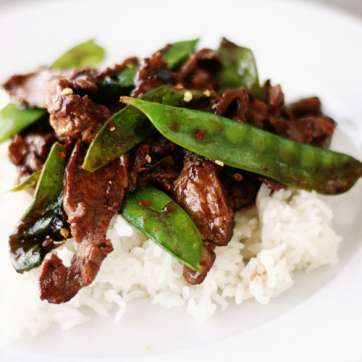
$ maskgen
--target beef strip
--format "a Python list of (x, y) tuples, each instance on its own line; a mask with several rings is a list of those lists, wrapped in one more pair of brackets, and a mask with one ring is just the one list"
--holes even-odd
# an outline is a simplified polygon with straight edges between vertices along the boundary
[(314, 118), (310, 117), (298, 120), (293, 120), (287, 121), (272, 117), (270, 119), (270, 124), (274, 130), (277, 135), (293, 140), (303, 143), (310, 144), (313, 139), (312, 135), (313, 131)]
[(219, 57), (216, 52), (210, 49), (202, 49), (196, 53), (192, 53), (182, 66), (177, 74), (177, 77), (184, 87), (188, 88), (197, 89), (207, 89), (214, 90), (216, 87), (216, 78), (219, 71), (221, 67), (221, 61)]
[[(179, 177), (174, 183), (174, 197), (177, 203), (186, 211), (197, 227), (204, 242), (212, 243), (213, 245), (224, 246), (228, 244), (232, 236), (234, 224), (233, 213), (228, 201), (227, 195), (222, 184), (218, 178), (217, 173), (217, 167), (213, 162), (193, 153), (186, 151), (184, 166)], [(201, 264), (201, 271), (197, 272), (185, 267), (184, 271), (184, 275), (187, 281), (192, 284), (202, 282), (215, 259), (213, 249), (206, 244), (206, 250), (204, 246)]]
[(111, 114), (109, 110), (104, 106), (99, 104), (95, 104), (88, 96), (96, 93), (98, 89), (94, 73), (89, 71), (83, 71), (76, 76), (70, 79), (65, 79), (58, 82), (56, 94), (49, 97), (47, 107), (50, 114), (50, 122), (55, 131), (58, 136), (65, 136), (83, 140), (84, 142), (89, 143), (93, 140), (97, 133), (105, 122), (110, 118)]
[(217, 105), (216, 110), (216, 114), (245, 123), (246, 121), (246, 115), (249, 109), (249, 95), (245, 88), (241, 88), (237, 90), (228, 90), (224, 92)]
[(217, 175), (217, 166), (212, 162), (199, 155), (186, 151), (184, 162), (184, 166), (179, 177), (175, 182), (174, 196), (179, 205), (185, 210), (194, 222), (200, 232), (202, 239), (212, 242), (219, 246), (223, 246), (227, 245), (231, 238), (234, 225), (233, 212), (228, 202), (225, 190)]
[(17, 166), (19, 174), (19, 184), (32, 174), (37, 171), (41, 170), (46, 160), (52, 146), (56, 141), (56, 137), (53, 133), (39, 134), (30, 133), (24, 136), (19, 134), (15, 135), (10, 144), (8, 150), (9, 158), (12, 163)]
[(38, 72), (25, 75), (18, 75), (11, 78), (2, 86), (16, 101), (22, 105), (34, 107), (46, 107), (50, 114), (50, 122), (56, 133), (60, 137), (69, 137), (78, 139), (82, 139), (85, 143), (90, 143), (104, 123), (111, 115), (108, 109), (101, 105), (97, 105), (88, 97), (96, 94), (98, 90), (98, 84), (97, 75), (101, 79), (105, 75), (99, 74), (94, 70), (86, 69), (81, 71), (71, 70), (53, 70), (42, 68)]
[(155, 182), (159, 184), (166, 192), (173, 192), (173, 182), (179, 177), (179, 171), (175, 170), (174, 166), (167, 164), (167, 158), (170, 158), (171, 156), (168, 157), (163, 159), (154, 165), (154, 167), (145, 169), (140, 176), (138, 182), (138, 187), (144, 187), (150, 183), (154, 183)]
[(184, 266), (183, 273), (184, 278), (189, 284), (194, 285), (200, 284), (203, 282), (214, 263), (216, 258), (216, 255), (214, 251), (215, 245), (208, 242), (203, 242), (203, 246), (202, 255), (200, 263), (200, 267), (201, 267), (200, 271), (196, 271), (192, 269), (187, 266)]
[(249, 107), (245, 118), (247, 123), (258, 128), (263, 129), (267, 128), (269, 119), (268, 116), (268, 106), (263, 102), (257, 99), (254, 99), (250, 102)]
[(286, 111), (285, 108), (284, 99), (284, 95), (283, 93), (280, 85), (272, 86), (270, 82), (270, 80), (266, 81), (262, 90), (263, 99), (264, 101), (267, 105), (269, 110), (269, 114), (274, 117), (280, 117), (284, 115)]
[(168, 68), (167, 63), (162, 60), (162, 57), (160, 51), (151, 57), (144, 59), (141, 63), (135, 78), (135, 89), (131, 92), (131, 97), (139, 97), (154, 89), (167, 84), (175, 84), (175, 80), (174, 76)]
[(285, 120), (271, 117), (270, 120), (271, 129), (278, 135), (289, 139), (308, 144), (311, 144), (322, 147), (328, 147), (336, 126), (335, 121), (329, 117), (320, 115), (322, 116), (311, 116), (294, 120)]
[(173, 181), (178, 177), (179, 173), (175, 168), (174, 160), (178, 160), (182, 149), (177, 145), (167, 139), (163, 135), (159, 135), (143, 142), (137, 149), (132, 160), (132, 167), (130, 168), (128, 192), (134, 189), (136, 185), (140, 187), (144, 187), (149, 183), (157, 182), (160, 185), (168, 192), (173, 189)]
[(16, 75), (12, 77), (6, 82), (2, 86), (10, 95), (14, 99), (20, 104), (25, 106), (45, 108), (48, 97), (55, 93), (57, 84), (58, 84), (59, 80), (70, 78), (77, 73), (75, 70), (51, 70), (46, 68), (42, 68), (36, 72), (25, 75)]
[(64, 208), (71, 226), (72, 234), (78, 244), (78, 249), (69, 268), (65, 267), (60, 259), (55, 253), (51, 253), (46, 256), (41, 267), (40, 276), (41, 299), (58, 304), (68, 301), (75, 296), (80, 289), (92, 283), (96, 276), (103, 260), (113, 249), (111, 241), (106, 238), (106, 234), (111, 218), (117, 213), (122, 201), (124, 192), (128, 185), (128, 154), (94, 172), (83, 171), (82, 166), (87, 149), (82, 142), (78, 141), (70, 158), (66, 171), (64, 190)]
[(253, 177), (247, 172), (243, 171), (241, 177), (241, 173), (238, 173), (241, 179), (232, 178), (227, 175), (220, 175), (220, 178), (225, 189), (227, 193), (229, 203), (233, 211), (237, 211), (241, 209), (246, 208), (254, 204), (255, 200), (261, 184), (261, 182)]
[(287, 107), (288, 112), (291, 114), (291, 118), (295, 118), (294, 119), (312, 115), (316, 116), (321, 114), (321, 102), (318, 97), (309, 97), (290, 104)]

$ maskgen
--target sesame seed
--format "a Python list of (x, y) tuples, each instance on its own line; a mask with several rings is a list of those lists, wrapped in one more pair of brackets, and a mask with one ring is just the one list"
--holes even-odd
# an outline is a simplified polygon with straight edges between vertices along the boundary
[(133, 69), (134, 66), (133, 63), (127, 63), (126, 66), (127, 68), (132, 69)]
[(109, 129), (112, 133), (116, 128), (113, 120), (111, 120), (109, 125)]
[(192, 100), (192, 96), (191, 92), (185, 92), (184, 99), (185, 102), (188, 102)]
[(152, 159), (151, 159), (150, 155), (146, 155), (145, 158), (148, 163), (151, 163)]
[(69, 88), (64, 88), (62, 91), (62, 95), (68, 95), (73, 94), (73, 90), (72, 89), (68, 87)]
[(217, 160), (215, 160), (215, 164), (216, 164), (223, 167), (224, 165), (225, 164), (221, 161)]
[(208, 97), (210, 97), (211, 94), (209, 90), (205, 90), (205, 92), (203, 94)]
[(60, 232), (60, 233), (64, 238), (68, 238), (69, 236), (69, 232), (66, 228), (62, 228)]
[(211, 109), (215, 109), (217, 106), (215, 103), (211, 108)]

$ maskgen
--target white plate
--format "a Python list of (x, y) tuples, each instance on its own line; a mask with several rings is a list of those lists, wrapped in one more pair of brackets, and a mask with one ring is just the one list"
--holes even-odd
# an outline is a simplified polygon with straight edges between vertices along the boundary
[[(108, 50), (107, 64), (112, 64), (130, 55), (146, 56), (169, 42), (202, 36), (201, 46), (215, 47), (222, 35), (238, 43), (252, 48), (256, 56), (262, 81), (268, 78), (282, 84), (288, 100), (316, 94), (320, 96), (327, 110), (340, 123), (334, 147), (362, 159), (362, 71), (362, 23), (352, 16), (308, 3), (263, 0), (245, 1), (198, 1), (192, 0), (172, 1), (145, 1), (90, 0), (82, 1), (21, 2), (0, 8), (0, 82), (15, 73), (27, 73), (42, 64), (49, 64), (71, 46), (94, 37)], [(110, 319), (95, 318), (92, 323), (77, 327), (65, 333), (56, 327), (36, 338), (26, 336), (19, 341), (1, 348), (0, 361), (68, 361), (80, 358), (105, 360), (135, 357), (147, 360), (194, 359), (282, 360), (343, 361), (361, 360), (362, 312), (362, 253), (361, 202), (362, 188), (360, 182), (347, 197), (335, 205), (334, 228), (346, 238), (340, 250), (341, 261), (337, 266), (320, 268), (311, 274), (298, 273), (293, 288), (264, 307), (254, 301), (247, 301), (240, 307), (234, 306), (206, 322), (196, 321), (182, 309), (167, 310), (151, 304), (149, 300), (137, 301), (130, 304), (120, 324), (115, 326)]]

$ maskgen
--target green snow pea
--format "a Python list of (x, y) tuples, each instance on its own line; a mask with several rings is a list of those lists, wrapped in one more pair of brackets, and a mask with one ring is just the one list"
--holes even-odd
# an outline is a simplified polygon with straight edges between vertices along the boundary
[(220, 161), (226, 165), (264, 175), (276, 180), (287, 186), (308, 190), (314, 190), (322, 194), (337, 194), (342, 193), (350, 189), (362, 174), (362, 163), (350, 156), (329, 150), (289, 140), (248, 125), (239, 123), (229, 119), (208, 113), (158, 104), (127, 97), (123, 97), (122, 101), (135, 107), (144, 113), (162, 134), (173, 142), (205, 157)]
[(189, 56), (195, 49), (199, 39), (187, 41), (182, 41), (174, 43), (168, 45), (164, 48), (160, 50), (163, 60), (168, 63), (169, 70), (174, 70), (178, 68)]
[(80, 44), (74, 47), (68, 51), (64, 54), (50, 66), (50, 69), (69, 69), (74, 68), (81, 69), (87, 67), (96, 68), (104, 58), (105, 52), (103, 48), (98, 45), (94, 43), (94, 40), (90, 40), (90, 41)]
[(251, 50), (247, 48), (238, 46), (224, 38), (223, 38), (217, 53), (221, 59), (221, 68), (218, 82), (219, 90), (221, 93), (229, 89), (237, 89), (241, 87), (248, 89), (254, 97), (259, 98), (261, 97), (261, 91), (255, 58)]
[(203, 245), (201, 237), (196, 227), (192, 221), (182, 208), (175, 203), (170, 197), (154, 187), (149, 186), (143, 189), (139, 189), (130, 194), (125, 197), (121, 207), (120, 214), (141, 231), (182, 263), (188, 266), (194, 270), (199, 270), (202, 253)]
[(21, 108), (16, 105), (12, 103), (10, 103), (0, 111), (0, 144), (6, 140), (12, 138), (16, 134), (20, 132), (27, 127), (44, 116), (48, 112), (44, 109), (38, 108)]
[(17, 186), (11, 189), (10, 192), (16, 192), (28, 189), (35, 188), (39, 179), (41, 175), (41, 170), (38, 171), (31, 175), (20, 184)]
[(10, 255), (14, 268), (21, 273), (31, 269), (40, 265), (44, 257), (47, 246), (44, 245), (48, 236), (55, 241), (61, 241), (65, 238), (59, 233), (62, 227), (61, 216), (63, 180), (66, 164), (66, 160), (62, 157), (65, 153), (65, 147), (56, 142), (52, 148), (41, 173), (34, 196), (34, 201), (19, 222), (9, 240), (10, 248)]
[[(86, 155), (84, 163), (82, 167), (87, 170), (94, 171), (125, 153), (141, 142), (153, 135), (157, 131), (144, 114), (133, 107), (126, 107), (120, 111), (104, 124), (97, 136), (92, 142)], [(192, 93), (192, 102), (196, 101), (206, 96), (202, 91), (196, 90), (175, 89), (173, 86), (163, 86), (146, 94), (142, 99), (177, 106), (183, 106), (187, 103), (184, 100), (186, 91)]]

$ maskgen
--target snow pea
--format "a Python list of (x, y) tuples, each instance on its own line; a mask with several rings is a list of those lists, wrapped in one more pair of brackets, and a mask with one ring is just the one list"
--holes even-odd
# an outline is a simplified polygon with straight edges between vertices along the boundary
[[(133, 107), (126, 107), (113, 116), (105, 123), (95, 139), (92, 142), (89, 148), (84, 161), (83, 168), (90, 171), (94, 171), (125, 153), (141, 142), (150, 137), (157, 131), (144, 114)], [(171, 86), (163, 86), (148, 93), (141, 99), (177, 106), (182, 106), (186, 104), (184, 100), (186, 91), (191, 93), (194, 101), (206, 96), (202, 91), (196, 90), (175, 89)]]
[(174, 43), (168, 45), (164, 48), (160, 50), (163, 60), (168, 63), (169, 70), (174, 70), (178, 68), (189, 56), (195, 49), (199, 39), (187, 41), (182, 41)]
[(223, 92), (229, 89), (236, 89), (243, 87), (249, 90), (254, 97), (259, 98), (261, 97), (261, 90), (255, 58), (251, 50), (247, 48), (238, 46), (224, 38), (223, 38), (218, 50), (218, 54), (221, 59), (221, 69), (218, 81), (219, 92)]
[(276, 180), (287, 186), (308, 190), (314, 190), (322, 194), (337, 194), (345, 192), (351, 188), (362, 174), (362, 163), (348, 155), (286, 139), (251, 126), (222, 117), (208, 113), (158, 104), (128, 97), (122, 97), (121, 101), (131, 105), (143, 112), (163, 135), (175, 143), (205, 157), (219, 161), (226, 165), (260, 174)]
[[(60, 233), (63, 226), (61, 215), (62, 211), (62, 202), (63, 180), (66, 164), (66, 160), (62, 157), (65, 153), (65, 147), (59, 143), (55, 143), (52, 148), (41, 173), (34, 196), (34, 201), (19, 222), (9, 240), (10, 248), (10, 255), (14, 268), (21, 273), (31, 269), (40, 265), (50, 244), (54, 248), (55, 246), (51, 239), (55, 241), (60, 241), (64, 240), (64, 236)], [(47, 246), (47, 240), (51, 242)]]
[(50, 69), (69, 69), (74, 68), (81, 69), (87, 67), (96, 68), (104, 58), (105, 52), (103, 48), (96, 44), (95, 44), (94, 40), (90, 40), (90, 41), (80, 44), (74, 47), (68, 51), (64, 54), (50, 66)]
[(35, 188), (41, 175), (41, 170), (39, 170), (31, 175), (20, 184), (17, 186), (11, 189), (10, 192), (16, 192), (28, 189)]
[(21, 108), (16, 105), (12, 103), (10, 103), (0, 111), (0, 144), (6, 140), (11, 138), (31, 124), (43, 117), (47, 112), (45, 109), (37, 108)]
[(143, 189), (139, 189), (130, 194), (125, 197), (121, 207), (120, 214), (141, 231), (156, 243), (181, 262), (194, 270), (200, 270), (200, 263), (203, 246), (201, 237), (196, 227), (185, 211), (172, 200), (168, 195), (157, 189), (149, 186)]

